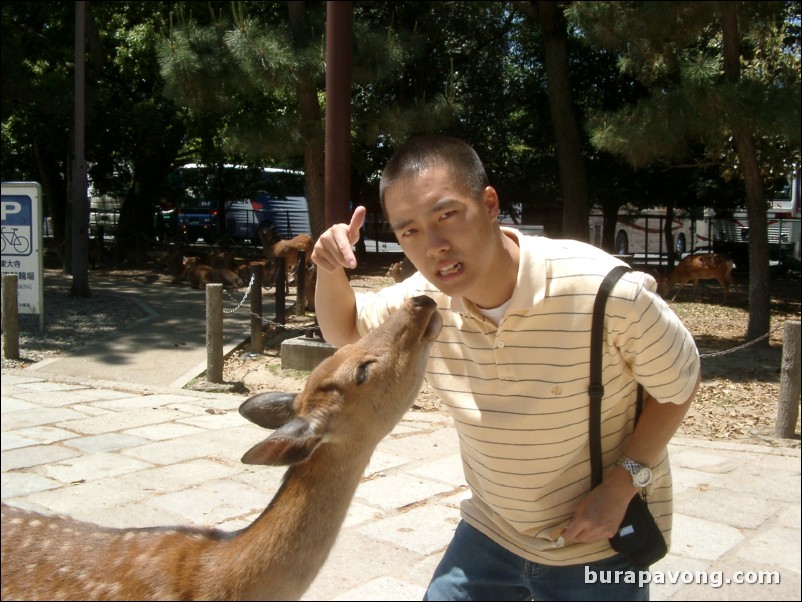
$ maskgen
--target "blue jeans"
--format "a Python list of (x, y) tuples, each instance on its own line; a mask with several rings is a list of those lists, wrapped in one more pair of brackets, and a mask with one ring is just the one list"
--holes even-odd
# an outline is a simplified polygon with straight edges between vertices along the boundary
[[(508, 551), (462, 520), (433, 577), (423, 600), (497, 600), (501, 601), (546, 600), (593, 600), (608, 601), (649, 600), (649, 585), (638, 585), (639, 571), (624, 558), (618, 555), (600, 561), (570, 566), (552, 566), (528, 561)], [(629, 571), (629, 573), (619, 573), (616, 579), (616, 571)]]

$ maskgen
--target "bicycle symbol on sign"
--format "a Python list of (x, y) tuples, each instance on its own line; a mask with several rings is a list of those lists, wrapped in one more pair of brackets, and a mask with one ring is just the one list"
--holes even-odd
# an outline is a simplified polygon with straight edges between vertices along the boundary
[(30, 240), (24, 236), (20, 236), (16, 233), (18, 228), (8, 227), (4, 227), (2, 230), (2, 247), (1, 252), (5, 253), (7, 246), (11, 246), (17, 254), (24, 255), (30, 250)]

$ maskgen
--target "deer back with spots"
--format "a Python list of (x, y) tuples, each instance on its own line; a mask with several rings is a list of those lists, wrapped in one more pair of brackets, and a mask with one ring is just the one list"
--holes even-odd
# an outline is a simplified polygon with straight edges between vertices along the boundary
[(735, 285), (735, 281), (732, 275), (734, 264), (733, 260), (728, 255), (721, 253), (709, 253), (707, 254), (695, 254), (684, 257), (663, 281), (661, 285), (663, 297), (667, 297), (675, 283), (679, 285), (671, 300), (674, 301), (688, 282), (693, 282), (693, 294), (696, 299), (698, 280), (716, 279), (723, 288), (723, 303), (727, 302), (729, 287)]

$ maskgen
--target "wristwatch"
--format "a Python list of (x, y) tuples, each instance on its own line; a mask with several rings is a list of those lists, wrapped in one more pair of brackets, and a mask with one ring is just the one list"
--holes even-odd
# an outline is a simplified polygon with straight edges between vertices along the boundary
[(621, 466), (627, 470), (631, 474), (633, 486), (637, 488), (641, 488), (650, 484), (653, 478), (652, 471), (647, 467), (633, 460), (625, 455), (623, 455), (616, 461), (616, 465)]

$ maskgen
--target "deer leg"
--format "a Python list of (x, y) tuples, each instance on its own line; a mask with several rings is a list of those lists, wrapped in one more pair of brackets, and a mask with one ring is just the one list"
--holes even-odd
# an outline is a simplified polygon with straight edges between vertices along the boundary
[(719, 278), (717, 279), (721, 286), (723, 290), (723, 304), (726, 305), (728, 297), (729, 283), (727, 279), (723, 278)]

